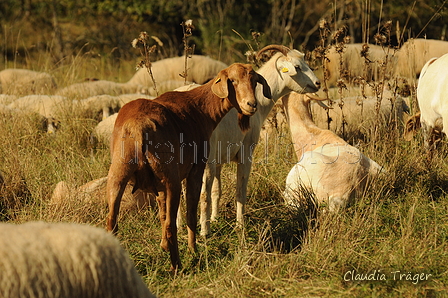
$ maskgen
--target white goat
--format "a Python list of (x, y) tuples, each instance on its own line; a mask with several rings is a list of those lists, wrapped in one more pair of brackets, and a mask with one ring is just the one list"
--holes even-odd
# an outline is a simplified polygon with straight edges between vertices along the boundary
[(24, 69), (7, 69), (0, 71), (0, 93), (9, 94), (19, 95), (34, 94), (46, 94), (54, 92), (57, 87), (57, 85), (53, 76), (45, 72), (41, 72)]
[(209, 158), (204, 175), (203, 187), (201, 195), (201, 234), (206, 235), (210, 233), (210, 220), (217, 220), (219, 201), (221, 194), (221, 179), (220, 175), (222, 164), (233, 161), (238, 162), (237, 169), (237, 185), (236, 189), (237, 223), (243, 226), (243, 217), (246, 201), (246, 191), (252, 163), (252, 153), (259, 139), (260, 131), (264, 121), (278, 99), (282, 96), (292, 91), (303, 93), (308, 92), (314, 92), (319, 89), (320, 83), (318, 79), (306, 63), (304, 59), (304, 54), (296, 50), (291, 50), (285, 46), (271, 45), (260, 50), (258, 56), (267, 51), (271, 50), (278, 51), (257, 71), (265, 78), (271, 88), (272, 100), (263, 96), (261, 88), (257, 87), (256, 91), (258, 102), (258, 112), (250, 120), (250, 129), (245, 133), (240, 130), (237, 123), (237, 114), (235, 110), (231, 110), (221, 121), (213, 132), (210, 141), (210, 151)]
[(0, 290), (0, 297), (8, 297), (12, 298), (25, 297), (33, 298), (42, 297), (52, 298), (61, 297), (69, 298), (88, 297), (125, 297), (146, 298), (155, 297), (143, 282), (127, 252), (121, 246), (118, 240), (110, 234), (100, 228), (85, 225), (70, 223), (56, 223), (31, 222), (19, 225), (0, 223)]
[(294, 148), (299, 162), (291, 170), (286, 179), (286, 188), (284, 194), (285, 200), (287, 204), (295, 206), (300, 202), (300, 193), (301, 186), (315, 194), (318, 203), (327, 203), (330, 211), (335, 211), (353, 202), (356, 197), (362, 194), (369, 178), (377, 176), (383, 169), (376, 162), (366, 157), (356, 148), (350, 145), (330, 130), (321, 129), (315, 125), (309, 111), (310, 97), (302, 94), (290, 93), (282, 98), (290, 129)]
[[(427, 62), (422, 69), (417, 88), (417, 99), (420, 112), (420, 120), (424, 137), (424, 143), (427, 150), (432, 150), (433, 140), (432, 136), (436, 128), (440, 129), (446, 136), (448, 128), (448, 74), (447, 70), (448, 66), (448, 53), (438, 58), (433, 58), (428, 61)], [(440, 127), (440, 122), (443, 124)]]

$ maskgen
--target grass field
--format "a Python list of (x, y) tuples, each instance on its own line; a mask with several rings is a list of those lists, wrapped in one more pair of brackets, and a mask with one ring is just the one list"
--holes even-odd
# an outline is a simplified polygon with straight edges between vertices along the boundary
[[(448, 181), (447, 144), (442, 142), (431, 161), (427, 161), (420, 134), (411, 142), (404, 142), (399, 131), (381, 125), (375, 143), (370, 135), (354, 141), (363, 153), (383, 165), (387, 172), (381, 179), (375, 181), (355, 205), (335, 215), (319, 212), (315, 215), (288, 209), (283, 205), (282, 193), (286, 176), (292, 166), (291, 152), (277, 140), (287, 140), (288, 132), (284, 130), (270, 136), (268, 144), (260, 143), (255, 154), (255, 161), (249, 183), (246, 223), (244, 230), (235, 229), (234, 193), (236, 170), (235, 164), (225, 165), (223, 172), (223, 197), (219, 221), (212, 224), (212, 235), (206, 239), (199, 238), (197, 255), (187, 251), (186, 227), (182, 226), (179, 233), (180, 251), (184, 269), (173, 277), (170, 272), (169, 254), (160, 249), (161, 228), (156, 210), (147, 209), (121, 215), (119, 239), (134, 261), (138, 270), (152, 292), (161, 297), (448, 297)], [(15, 223), (21, 223), (35, 220), (85, 223), (104, 228), (107, 208), (99, 197), (97, 203), (67, 202), (59, 206), (50, 205), (49, 199), (56, 183), (63, 180), (78, 185), (107, 175), (110, 159), (106, 146), (91, 147), (89, 136), (96, 122), (77, 113), (63, 116), (62, 128), (55, 136), (39, 130), (38, 120), (34, 117), (0, 117), (0, 170), (4, 176), (5, 186), (0, 189), (0, 220)], [(46, 68), (58, 77), (60, 86), (76, 82), (81, 78), (97, 76), (117, 81), (125, 81), (133, 75), (133, 66), (130, 62), (114, 73), (103, 60), (75, 57), (72, 64), (64, 67)]]

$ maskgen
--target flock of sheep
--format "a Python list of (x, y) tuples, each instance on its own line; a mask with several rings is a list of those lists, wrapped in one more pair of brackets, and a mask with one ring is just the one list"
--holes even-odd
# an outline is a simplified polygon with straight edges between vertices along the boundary
[[(236, 190), (237, 225), (243, 226), (248, 182), (252, 164), (252, 156), (268, 118), (277, 102), (281, 103), (294, 145), (297, 161), (288, 174), (283, 195), (287, 205), (298, 207), (302, 202), (301, 190), (306, 189), (315, 194), (316, 200), (334, 212), (351, 204), (362, 194), (369, 182), (386, 170), (355, 147), (350, 145), (336, 133), (344, 120), (336, 108), (331, 110), (316, 93), (321, 87), (320, 81), (306, 63), (302, 52), (279, 45), (271, 45), (259, 50), (258, 57), (271, 52), (266, 62), (255, 72), (250, 65), (236, 63), (229, 66), (219, 61), (199, 55), (191, 57), (187, 78), (178, 76), (184, 71), (184, 57), (160, 60), (152, 64), (157, 88), (153, 86), (146, 69), (141, 69), (126, 84), (100, 80), (83, 82), (59, 89), (51, 75), (27, 70), (7, 69), (0, 72), (0, 112), (5, 118), (12, 114), (33, 113), (42, 118), (43, 129), (55, 135), (73, 109), (80, 110), (99, 123), (92, 133), (98, 141), (110, 146), (112, 161), (108, 175), (75, 188), (62, 181), (56, 186), (51, 200), (54, 205), (74, 197), (85, 202), (100, 198), (109, 204), (107, 231), (118, 232), (117, 217), (120, 209), (158, 204), (162, 230), (162, 248), (169, 251), (173, 271), (181, 268), (177, 239), (177, 224), (181, 193), (185, 187), (189, 249), (195, 250), (198, 204), (200, 208), (201, 236), (211, 233), (210, 222), (217, 220), (221, 193), (221, 168), (224, 163), (237, 161)], [(15, 281), (2, 278), (0, 297), (40, 297), (42, 292), (48, 293), (47, 297), (153, 297), (143, 283), (127, 254), (113, 237), (101, 229), (72, 224), (29, 223), (22, 225), (3, 224), (0, 230), (2, 255), (10, 254), (14, 262), (5, 257), (0, 260), (0, 273), (21, 276)], [(393, 60), (394, 75), (412, 79), (420, 75), (417, 91), (419, 113), (411, 117), (413, 130), (421, 124), (428, 149), (432, 146), (431, 133), (448, 127), (446, 111), (448, 76), (448, 47), (446, 42), (415, 39), (405, 43)], [(361, 129), (369, 126), (359, 122), (359, 113), (374, 114), (376, 98), (362, 98), (344, 98), (345, 110), (356, 123), (350, 124)], [(348, 45), (343, 60), (352, 77), (361, 75), (357, 58), (361, 45)], [(382, 112), (396, 115), (401, 122), (409, 107), (403, 98), (392, 106), (389, 101), (383, 101)], [(340, 62), (340, 55), (330, 49), (328, 65), (331, 85), (336, 82), (337, 68), (332, 64)], [(383, 49), (371, 45), (369, 59), (381, 62), (389, 54)], [(379, 79), (378, 68), (371, 66), (369, 79)], [(36, 257), (36, 251), (46, 251), (44, 262)], [(7, 236), (17, 233), (24, 236), (15, 242), (4, 239), (18, 239)], [(331, 130), (327, 129), (328, 110), (331, 114)], [(25, 272), (18, 272), (22, 266), (28, 266)]]

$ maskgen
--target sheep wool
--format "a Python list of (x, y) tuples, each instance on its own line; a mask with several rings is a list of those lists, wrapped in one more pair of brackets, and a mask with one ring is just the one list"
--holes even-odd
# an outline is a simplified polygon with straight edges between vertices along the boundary
[(0, 297), (17, 298), (25, 298), (44, 297), (49, 298), (62, 297), (66, 298), (111, 297), (155, 297), (144, 284), (128, 254), (120, 245), (117, 239), (102, 229), (86, 225), (70, 223), (55, 223), (32, 222), (18, 225), (5, 223), (0, 223)]

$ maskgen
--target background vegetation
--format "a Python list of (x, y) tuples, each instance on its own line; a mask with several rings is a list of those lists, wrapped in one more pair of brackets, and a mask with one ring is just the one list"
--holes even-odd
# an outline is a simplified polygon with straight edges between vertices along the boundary
[[(287, 130), (274, 131), (268, 144), (261, 143), (257, 148), (248, 194), (247, 226), (243, 232), (235, 229), (235, 208), (233, 199), (236, 170), (233, 164), (224, 166), (222, 212), (219, 222), (212, 226), (213, 234), (207, 239), (199, 239), (197, 255), (187, 252), (186, 230), (182, 225), (179, 236), (181, 256), (185, 269), (176, 276), (170, 275), (168, 254), (159, 248), (160, 226), (156, 210), (147, 209), (121, 215), (119, 239), (130, 254), (148, 287), (160, 297), (448, 297), (448, 187), (447, 144), (442, 141), (431, 163), (427, 161), (420, 134), (411, 142), (404, 142), (399, 128), (383, 122), (374, 135), (365, 135), (362, 139), (349, 135), (345, 136), (368, 156), (384, 166), (389, 174), (371, 186), (356, 205), (335, 216), (308, 214), (284, 208), (282, 194), (285, 178), (291, 167)], [(416, 37), (445, 38), (446, 12), (443, 1), (374, 3), (367, 1), (320, 2), (287, 0), (283, 1), (132, 1), (90, 1), (4, 0), (0, 2), (2, 67), (21, 67), (48, 71), (56, 76), (60, 87), (91, 77), (127, 81), (134, 73), (139, 53), (132, 49), (130, 43), (143, 30), (163, 41), (158, 58), (182, 54), (182, 22), (191, 17), (196, 27), (193, 36), (196, 52), (210, 55), (228, 63), (245, 60), (244, 52), (249, 48), (243, 38), (256, 47), (251, 32), (261, 32), (260, 42), (289, 44), (291, 36), (297, 49), (312, 50), (320, 43), (318, 23), (321, 18), (328, 18), (332, 28), (347, 26), (346, 33), (356, 42), (368, 41), (381, 27), (382, 21), (393, 20), (391, 46), (398, 45), (401, 38)], [(34, 117), (0, 117), (0, 169), (6, 182), (0, 189), (0, 220), (17, 223), (35, 220), (80, 222), (104, 228), (107, 209), (101, 199), (88, 205), (72, 200), (60, 206), (51, 205), (49, 199), (56, 183), (63, 180), (78, 185), (106, 175), (111, 161), (106, 146), (92, 148), (89, 135), (96, 123), (83, 114), (67, 114), (61, 129), (55, 137), (39, 131), (40, 121)], [(387, 281), (344, 281), (344, 275), (351, 270), (365, 274), (377, 271), (387, 274)], [(391, 272), (399, 270), (403, 273), (431, 273), (431, 279), (414, 284), (410, 281), (393, 279)]]
[[(353, 42), (367, 42), (379, 30), (385, 21), (392, 20), (391, 43), (395, 46), (410, 37), (424, 37), (438, 39), (446, 39), (447, 13), (444, 0), (414, 1), (357, 1), (345, 0), (339, 1), (259, 0), (255, 1), (215, 0), (188, 1), (172, 0), (135, 0), (131, 1), (113, 0), (65, 0), (61, 1), (49, 0), (3, 0), (0, 4), (0, 19), (2, 20), (0, 32), (0, 51), (3, 57), (0, 66), (11, 62), (22, 65), (36, 67), (36, 53), (43, 52), (50, 54), (53, 63), (64, 64), (74, 55), (87, 54), (98, 59), (108, 58), (108, 62), (116, 64), (120, 62), (136, 59), (137, 53), (130, 50), (130, 43), (142, 30), (158, 37), (164, 46), (159, 55), (165, 57), (176, 56), (183, 53), (181, 23), (188, 19), (192, 19), (196, 28), (194, 34), (195, 52), (208, 55), (228, 63), (244, 60), (244, 53), (248, 48), (237, 32), (246, 40), (251, 40), (251, 32), (262, 32), (260, 41), (265, 44), (277, 43), (286, 45), (293, 41), (296, 48), (303, 50), (313, 50), (320, 41), (318, 26), (320, 19), (326, 18), (334, 30), (345, 27)], [(40, 61), (44, 65), (51, 61)]]

